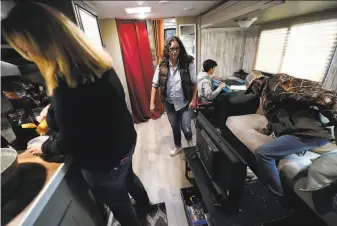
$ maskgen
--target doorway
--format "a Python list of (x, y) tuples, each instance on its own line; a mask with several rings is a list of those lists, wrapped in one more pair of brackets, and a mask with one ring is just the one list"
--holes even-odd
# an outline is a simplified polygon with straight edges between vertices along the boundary
[(174, 36), (176, 36), (176, 20), (175, 18), (171, 18), (169, 19), (164, 19), (164, 40), (166, 40), (171, 37)]
[(179, 36), (186, 49), (187, 53), (195, 58), (196, 56), (196, 25), (194, 24), (180, 24), (179, 27), (179, 32), (180, 36)]

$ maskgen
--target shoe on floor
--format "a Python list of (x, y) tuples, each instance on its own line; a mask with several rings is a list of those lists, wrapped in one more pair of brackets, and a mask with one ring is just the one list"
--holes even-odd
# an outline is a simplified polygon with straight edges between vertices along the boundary
[(189, 140), (191, 141), (187, 141), (187, 146), (190, 147), (194, 146), (193, 140)]
[(182, 147), (176, 147), (170, 152), (170, 156), (173, 157), (177, 155), (178, 153), (179, 155), (179, 151), (180, 152), (183, 150)]

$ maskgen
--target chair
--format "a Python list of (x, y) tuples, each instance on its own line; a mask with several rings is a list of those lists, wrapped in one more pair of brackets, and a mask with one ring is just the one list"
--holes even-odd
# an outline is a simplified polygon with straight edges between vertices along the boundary
[(202, 112), (205, 116), (206, 118), (210, 120), (213, 116), (215, 105), (212, 101), (208, 100), (205, 101), (198, 97), (196, 106), (195, 113), (198, 114), (198, 112)]

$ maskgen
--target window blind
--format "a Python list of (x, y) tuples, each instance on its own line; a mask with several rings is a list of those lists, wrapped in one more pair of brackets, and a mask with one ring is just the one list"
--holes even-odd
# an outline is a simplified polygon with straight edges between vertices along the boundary
[(282, 28), (280, 29), (266, 30), (262, 31), (259, 38), (257, 56), (256, 60), (255, 69), (270, 73), (275, 73), (279, 72), (280, 68), (280, 63), (282, 60), (284, 54), (285, 46), (287, 38), (288, 28)]
[(308, 23), (296, 24), (286, 28), (262, 31), (259, 40), (255, 69), (271, 73), (285, 73), (297, 77), (317, 81), (322, 81), (327, 71), (337, 44), (337, 19), (332, 19)]

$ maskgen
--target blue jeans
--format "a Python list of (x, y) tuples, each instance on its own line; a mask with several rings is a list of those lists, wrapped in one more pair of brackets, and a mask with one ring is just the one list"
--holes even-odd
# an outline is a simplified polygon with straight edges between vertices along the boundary
[(171, 125), (174, 137), (174, 142), (176, 147), (181, 147), (181, 129), (187, 141), (191, 141), (192, 139), (192, 135), (191, 122), (193, 114), (193, 109), (188, 109), (188, 105), (185, 107), (177, 111), (175, 110), (174, 105), (165, 102), (165, 105), (167, 113), (168, 118)]
[(127, 156), (121, 162), (121, 163), (108, 172), (104, 173), (87, 171), (82, 169), (82, 173), (85, 179), (91, 188), (95, 196), (99, 198), (102, 202), (108, 206), (116, 219), (122, 226), (136, 226), (140, 225), (137, 215), (136, 215), (130, 199), (128, 193), (136, 200), (136, 207), (143, 208), (149, 204), (149, 199), (146, 191), (142, 183), (132, 170), (132, 156), (134, 152), (135, 146), (133, 147)]
[(264, 145), (260, 146), (255, 152), (256, 160), (257, 160), (260, 177), (260, 179), (267, 187), (270, 191), (277, 195), (281, 196), (283, 195), (283, 191), (279, 174), (275, 161), (283, 158), (288, 155), (295, 154), (299, 152), (308, 150), (325, 145), (329, 142), (329, 138), (308, 137), (289, 135), (285, 135), (277, 138)]

